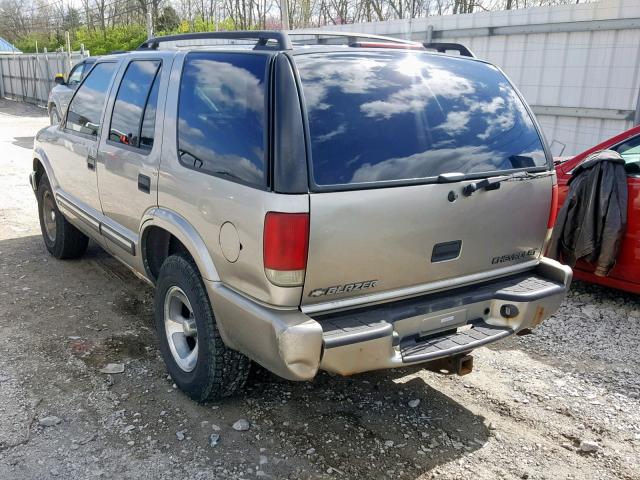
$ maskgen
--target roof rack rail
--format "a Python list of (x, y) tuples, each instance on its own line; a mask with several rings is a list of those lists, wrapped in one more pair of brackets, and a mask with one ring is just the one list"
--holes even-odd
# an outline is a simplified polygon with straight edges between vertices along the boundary
[(423, 42), (424, 47), (428, 49), (435, 50), (440, 53), (445, 53), (452, 50), (454, 51), (458, 51), (460, 55), (468, 57), (475, 58), (475, 55), (465, 46), (461, 44), (457, 43), (435, 42)]
[(300, 29), (300, 30), (289, 31), (285, 32), (291, 37), (298, 36), (315, 36), (317, 44), (326, 44), (326, 39), (322, 39), (319, 37), (336, 37), (347, 38), (349, 44), (353, 44), (357, 43), (357, 39), (365, 39), (376, 40), (388, 43), (398, 44), (415, 45), (420, 43), (418, 42), (390, 37), (371, 34), (353, 32), (322, 30), (315, 29), (311, 30)]
[(381, 48), (388, 49), (421, 50), (425, 50), (424, 46), (420, 43), (412, 44), (399, 43), (395, 43), (384, 41), (365, 41), (361, 42), (359, 41), (357, 42), (349, 43), (349, 46), (355, 48)]
[(167, 42), (207, 39), (251, 40), (258, 40), (254, 49), (268, 49), (268, 42), (271, 40), (277, 41), (277, 50), (291, 50), (292, 46), (287, 34), (281, 31), (225, 31), (223, 32), (203, 32), (180, 34), (157, 37), (149, 39), (140, 45), (136, 50), (157, 50), (160, 44)]

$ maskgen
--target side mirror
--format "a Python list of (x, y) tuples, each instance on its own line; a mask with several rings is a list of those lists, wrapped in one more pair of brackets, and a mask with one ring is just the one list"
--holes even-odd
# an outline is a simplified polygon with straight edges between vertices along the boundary
[(60, 74), (56, 74), (54, 78), (54, 82), (58, 85), (65, 85), (66, 83), (64, 77), (64, 75), (59, 73)]

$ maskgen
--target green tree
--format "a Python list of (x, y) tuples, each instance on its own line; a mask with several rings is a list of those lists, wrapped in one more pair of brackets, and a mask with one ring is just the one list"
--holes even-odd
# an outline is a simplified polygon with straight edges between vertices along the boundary
[(158, 16), (155, 27), (157, 31), (162, 32), (172, 32), (176, 30), (180, 25), (180, 19), (175, 9), (171, 6), (167, 6), (162, 9), (162, 13)]
[(103, 31), (97, 30), (90, 30), (86, 27), (79, 28), (76, 33), (72, 48), (76, 50), (80, 48), (80, 44), (84, 44), (85, 49), (89, 50), (90, 54), (95, 55), (100, 55), (119, 50), (133, 50), (146, 40), (147, 36), (145, 26), (141, 25), (124, 25), (107, 28)]

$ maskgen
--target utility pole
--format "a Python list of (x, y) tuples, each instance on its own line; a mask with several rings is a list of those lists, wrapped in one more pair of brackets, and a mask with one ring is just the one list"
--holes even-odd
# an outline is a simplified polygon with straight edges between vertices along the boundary
[(288, 9), (288, 0), (281, 0), (281, 19), (282, 29), (285, 30), (289, 30), (290, 28), (289, 24)]
[(65, 34), (66, 38), (67, 52), (68, 68), (70, 72), (72, 67), (71, 58), (71, 52), (70, 35), (68, 31), (66, 31)]
[(152, 16), (151, 12), (147, 12), (146, 24), (147, 28), (147, 39), (149, 39), (153, 38), (153, 29)]

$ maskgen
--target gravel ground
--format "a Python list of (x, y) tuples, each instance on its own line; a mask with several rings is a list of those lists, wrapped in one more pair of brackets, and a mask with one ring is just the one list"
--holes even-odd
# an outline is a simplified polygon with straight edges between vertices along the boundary
[[(36, 130), (47, 123), (42, 110), (0, 100), (0, 431), (0, 479), (175, 478), (305, 478), (484, 479), (507, 478), (552, 479), (640, 479), (640, 390), (638, 351), (640, 340), (640, 297), (602, 288), (576, 283), (560, 311), (531, 336), (514, 338), (475, 352), (475, 372), (465, 377), (442, 376), (415, 368), (365, 374), (344, 378), (321, 373), (312, 383), (290, 383), (256, 368), (244, 396), (202, 406), (191, 401), (174, 388), (159, 357), (151, 324), (152, 291), (98, 247), (92, 245), (83, 259), (59, 262), (47, 255), (39, 233), (35, 200), (26, 180), (31, 167), (30, 147)], [(99, 371), (109, 363), (124, 363), (124, 373), (108, 375)]]

